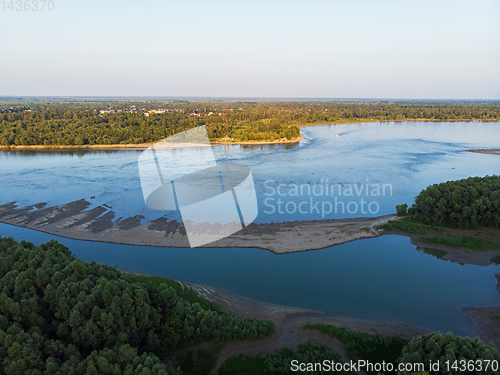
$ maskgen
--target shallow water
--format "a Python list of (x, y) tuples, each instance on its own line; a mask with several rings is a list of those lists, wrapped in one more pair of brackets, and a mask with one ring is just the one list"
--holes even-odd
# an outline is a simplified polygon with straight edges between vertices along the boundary
[[(500, 147), (500, 128), (498, 123), (453, 123), (410, 122), (406, 123), (381, 123), (329, 125), (301, 128), (304, 140), (295, 145), (217, 146), (213, 148), (217, 160), (242, 163), (251, 167), (258, 198), (259, 212), (256, 223), (384, 215), (395, 212), (395, 204), (406, 203), (411, 204), (418, 193), (430, 184), (473, 176), (498, 174), (500, 169), (500, 156), (465, 152), (466, 148)], [(143, 214), (145, 222), (161, 216), (179, 219), (178, 212), (150, 210), (145, 206), (141, 190), (137, 163), (140, 151), (91, 151), (49, 152), (32, 151), (28, 152), (0, 152), (0, 203), (15, 201), (22, 205), (46, 202), (50, 205), (59, 205), (84, 198), (95, 206), (106, 204), (116, 214), (115, 219)], [(187, 162), (196, 156), (197, 148), (174, 150)], [(298, 186), (298, 195), (294, 195), (293, 187)], [(298, 206), (303, 202), (301, 214)], [(366, 202), (362, 208), (361, 199)]]
[[(327, 314), (373, 319), (399, 320), (437, 330), (472, 335), (472, 321), (460, 311), (465, 306), (500, 306), (500, 297), (493, 274), (500, 273), (500, 266), (483, 267), (451, 263), (417, 250), (406, 237), (392, 236), (361, 240), (325, 249), (291, 254), (275, 255), (265, 250), (234, 248), (212, 249), (184, 249), (129, 246), (70, 240), (34, 231), (1, 224), (0, 235), (29, 240), (38, 244), (57, 237), (81, 259), (100, 262), (126, 269), (220, 287), (232, 292), (262, 301), (321, 310)], [(500, 156), (464, 152), (466, 148), (500, 147), (500, 132), (497, 123), (447, 123), (411, 122), (331, 125), (302, 128), (304, 139), (298, 145), (214, 146), (217, 159), (250, 165), (255, 182), (259, 206), (258, 222), (265, 222), (383, 215), (393, 213), (395, 204), (412, 202), (415, 195), (428, 185), (449, 180), (500, 173)], [(21, 205), (46, 202), (50, 205), (59, 205), (84, 198), (96, 206), (105, 204), (116, 213), (115, 219), (142, 214), (147, 221), (163, 215), (179, 219), (177, 212), (152, 211), (144, 205), (136, 161), (141, 151), (94, 152), (72, 151), (68, 152), (0, 152), (0, 204), (16, 200)], [(329, 202), (334, 206), (336, 197), (338, 212), (290, 212), (302, 202)], [(375, 187), (391, 186), (391, 194), (372, 195)], [(196, 149), (175, 150), (188, 160), (196, 154)], [(292, 195), (295, 186), (304, 186), (302, 195)], [(358, 203), (356, 212), (341, 211), (342, 205), (353, 208)], [(370, 213), (367, 206), (374, 201), (379, 210)], [(333, 185), (335, 194), (326, 196), (326, 189)], [(361, 212), (360, 199), (366, 200), (365, 213)], [(283, 213), (278, 213), (277, 200), (281, 198)], [(354, 195), (345, 195), (350, 186)], [(364, 188), (368, 184), (368, 195)]]

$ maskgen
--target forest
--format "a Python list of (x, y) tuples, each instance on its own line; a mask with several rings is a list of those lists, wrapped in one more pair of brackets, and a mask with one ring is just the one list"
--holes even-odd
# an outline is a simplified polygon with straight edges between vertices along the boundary
[(2, 100), (0, 104), (0, 146), (73, 146), (152, 143), (182, 131), (205, 124), (211, 141), (260, 141), (293, 140), (300, 136), (300, 127), (305, 125), (333, 123), (418, 120), (441, 121), (500, 121), (500, 102), (445, 102), (339, 101), (225, 101), (218, 100), (202, 101), (173, 100), (169, 101), (153, 100), (116, 100), (112, 101), (84, 100), (63, 101), (59, 100)]
[(181, 374), (180, 370), (165, 367), (159, 360), (179, 348), (198, 341), (211, 341), (218, 346), (226, 340), (264, 337), (275, 330), (271, 322), (246, 319), (231, 315), (205, 300), (201, 304), (185, 298), (178, 291), (164, 283), (142, 283), (114, 268), (95, 263), (88, 263), (74, 257), (66, 247), (53, 240), (39, 246), (23, 241), (17, 242), (10, 238), (0, 238), (0, 373), (9, 375), (20, 374), (127, 374), (154, 375)]
[[(480, 226), (487, 227), (499, 228), (500, 224), (500, 176), (494, 175), (483, 177), (474, 177), (432, 185), (423, 190), (415, 199), (413, 206), (408, 209), (408, 214), (413, 216), (415, 220), (428, 224), (447, 225), (458, 228), (473, 229)], [(406, 205), (398, 205), (398, 214), (405, 214)]]

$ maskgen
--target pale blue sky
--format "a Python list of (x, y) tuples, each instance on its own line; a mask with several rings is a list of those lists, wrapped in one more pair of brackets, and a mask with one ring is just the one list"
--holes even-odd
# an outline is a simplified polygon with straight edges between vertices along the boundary
[(0, 11), (0, 95), (161, 96), (367, 98), (500, 99), (500, 0), (408, 1), (404, 0), (272, 1), (244, 1), (54, 0), (53, 12)]

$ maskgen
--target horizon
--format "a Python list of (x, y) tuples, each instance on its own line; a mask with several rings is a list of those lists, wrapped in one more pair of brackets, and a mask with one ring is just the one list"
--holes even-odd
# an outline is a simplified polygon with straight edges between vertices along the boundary
[(462, 102), (467, 103), (496, 102), (500, 102), (500, 99), (490, 99), (474, 98), (475, 99), (458, 98), (454, 99), (448, 98), (435, 99), (431, 98), (365, 98), (361, 97), (357, 98), (327, 97), (247, 97), (243, 96), (239, 97), (209, 96), (138, 96), (131, 95), (123, 96), (116, 95), (104, 96), (94, 95), (96, 96), (76, 95), (46, 95), (48, 96), (36, 95), (32, 96), (28, 95), (0, 95), (0, 100), (25, 100), (29, 99), (52, 100), (56, 101), (66, 99), (85, 99), (104, 100), (108, 99), (129, 100), (188, 100), (199, 101), (204, 100), (231, 101), (244, 100), (267, 101), (322, 101), (341, 102), (345, 101), (362, 102), (419, 102)]
[(85, 2), (50, 0), (53, 11), (18, 11), (0, 8), (0, 40), (5, 52), (0, 62), (4, 76), (0, 85), (0, 96), (99, 97), (126, 97), (322, 99), (421, 100), (500, 100), (500, 94), (500, 2), (492, 0), (481, 0), (472, 4), (466, 0), (433, 2), (428, 0), (414, 4), (389, 0), (373, 3), (365, 0), (328, 2), (318, 0), (308, 3), (275, 1), (269, 4), (259, 1), (250, 4), (219, 0), (208, 3), (195, 0), (188, 3), (174, 2), (157, 3), (151, 0), (138, 3), (127, 0), (119, 3), (90, 1)]

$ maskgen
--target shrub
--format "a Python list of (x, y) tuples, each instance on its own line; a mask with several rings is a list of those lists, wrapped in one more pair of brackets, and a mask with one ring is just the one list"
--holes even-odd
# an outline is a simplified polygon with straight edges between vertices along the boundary
[(399, 204), (401, 205), (397, 205), (396, 208), (397, 216), (405, 216), (407, 215), (407, 211), (408, 205), (406, 204)]

